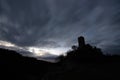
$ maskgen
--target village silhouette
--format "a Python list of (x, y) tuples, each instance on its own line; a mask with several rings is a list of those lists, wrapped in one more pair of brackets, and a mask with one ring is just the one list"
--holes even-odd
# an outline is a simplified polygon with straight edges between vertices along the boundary
[(116, 55), (110, 56), (112, 55), (104, 55), (101, 49), (94, 46), (94, 47), (89, 44), (86, 44), (85, 40), (83, 36), (79, 36), (81, 37), (78, 37), (78, 46), (74, 45), (72, 46), (72, 50), (67, 52), (67, 56), (64, 56), (62, 55), (57, 58), (59, 61), (55, 63), (48, 62), (35, 59), (36, 58), (25, 57), (16, 52), (11, 50), (1, 49), (0, 50), (0, 74), (3, 74), (0, 76), (1, 80), (5, 80), (8, 78), (11, 80), (71, 80), (90, 79), (95, 79), (99, 80), (104, 79), (115, 79), (119, 78), (120, 66), (120, 56)]

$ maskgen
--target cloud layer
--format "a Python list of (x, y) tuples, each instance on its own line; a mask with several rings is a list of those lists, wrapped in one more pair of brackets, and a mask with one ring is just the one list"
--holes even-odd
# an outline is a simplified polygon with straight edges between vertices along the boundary
[(50, 48), (48, 47), (57, 48), (63, 48), (72, 47), (70, 46), (77, 43), (77, 39), (76, 38), (81, 35), (85, 36), (87, 42), (93, 45), (97, 46), (101, 48), (105, 51), (109, 53), (118, 54), (120, 51), (120, 22), (120, 5), (119, 7), (120, 1), (118, 0), (90, 0), (92, 1), (86, 0), (38, 0), (32, 1), (34, 0), (0, 0), (0, 40), (7, 41), (22, 47), (28, 47), (32, 46), (36, 47), (40, 47)]

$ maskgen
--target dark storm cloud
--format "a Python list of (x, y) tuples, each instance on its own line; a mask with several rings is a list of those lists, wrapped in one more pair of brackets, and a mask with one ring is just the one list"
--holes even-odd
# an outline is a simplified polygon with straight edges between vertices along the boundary
[(111, 50), (112, 54), (113, 52), (118, 53), (120, 49), (120, 37), (119, 39), (120, 34), (119, 29), (120, 31), (120, 5), (119, 7), (120, 1), (118, 0), (68, 0), (34, 0), (36, 1), (30, 0), (0, 0), (0, 39), (3, 40), (8, 41), (20, 46), (31, 46), (48, 47), (52, 46), (53, 47), (69, 47), (73, 44), (76, 44), (76, 38), (81, 35), (85, 36), (87, 42), (93, 45), (95, 45), (102, 48), (106, 51), (107, 51)]
[(1, 0), (2, 5), (7, 4), (7, 7), (8, 5), (10, 9), (11, 10), (7, 11), (7, 9), (3, 9), (5, 10), (1, 12), (6, 12), (8, 13), (1, 13), (1, 31), (0, 31), (3, 37), (6, 40), (21, 46), (27, 46), (34, 45), (37, 41), (38, 40), (42, 38), (40, 37), (46, 34), (46, 32), (44, 32), (44, 28), (43, 26), (47, 24), (48, 21), (50, 16), (49, 15), (47, 6), (44, 1), (45, 0), (41, 1), (41, 5), (38, 4), (38, 1), (40, 4), (40, 1), (38, 0), (35, 1), (35, 2), (28, 0), (10, 0), (12, 1), (7, 0), (3, 0), (2, 2)]

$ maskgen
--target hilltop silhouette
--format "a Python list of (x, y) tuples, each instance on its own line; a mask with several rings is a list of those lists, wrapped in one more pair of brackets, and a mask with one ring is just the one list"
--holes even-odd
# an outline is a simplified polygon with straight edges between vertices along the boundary
[(34, 58), (28, 57), (23, 56), (16, 52), (11, 50), (4, 49), (0, 49), (0, 74), (2, 74), (2, 76), (0, 76), (0, 79), (5, 80), (9, 77), (10, 79), (21, 80), (33, 80), (29, 78), (33, 77), (33, 78), (37, 76), (39, 76), (36, 78), (41, 79), (42, 76), (46, 73), (48, 69), (52, 66), (51, 63), (43, 61), (40, 61)]
[[(104, 56), (101, 50), (101, 49), (94, 47), (93, 48), (90, 44), (86, 44), (85, 41), (84, 36), (83, 38), (82, 36), (78, 38), (78, 47), (76, 46), (72, 46), (72, 48), (73, 50), (67, 53), (67, 57), (66, 58), (70, 57), (75, 59), (72, 60), (78, 59), (78, 60), (82, 58), (88, 58), (86, 59), (90, 58), (92, 59), (93, 58), (103, 57)], [(91, 59), (89, 59), (89, 60), (90, 60)]]
[(86, 44), (85, 40), (83, 36), (79, 36), (81, 37), (78, 37), (78, 46), (74, 45), (72, 46), (72, 50), (67, 52), (67, 56), (62, 56), (62, 55), (58, 57), (59, 61), (60, 62), (54, 63), (47, 62), (39, 60), (38, 60), (34, 58), (28, 57), (23, 56), (16, 52), (11, 50), (4, 49), (0, 49), (0, 74), (2, 74), (0, 77), (1, 80), (5, 80), (8, 78), (11, 80), (50, 80), (71, 80), (90, 79), (97, 79), (95, 80), (102, 79), (114, 79), (119, 78), (119, 74), (118, 73), (120, 70), (120, 56), (116, 55), (112, 56), (108, 55), (104, 55), (101, 49), (90, 45), (91, 44)]

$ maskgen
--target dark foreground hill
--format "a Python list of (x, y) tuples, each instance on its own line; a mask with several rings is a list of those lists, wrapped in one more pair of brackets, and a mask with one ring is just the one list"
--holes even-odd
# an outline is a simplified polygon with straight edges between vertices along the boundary
[(48, 62), (36, 60), (35, 58), (25, 57), (24, 57), (16, 52), (14, 51), (2, 49), (0, 49), (0, 75), (1, 73), (0, 79), (2, 76), (2, 80), (6, 80), (8, 77), (8, 79), (23, 80), (36, 80), (37, 77), (39, 80), (41, 80), (42, 76), (47, 72), (52, 65), (50, 64), (53, 64)]
[(84, 39), (82, 38), (80, 38), (78, 47), (74, 46), (73, 47), (72, 46), (73, 50), (68, 52), (66, 57), (62, 56), (58, 57), (60, 60), (59, 62), (55, 63), (51, 63), (43, 61), (39, 61), (34, 58), (24, 57), (14, 51), (2, 49), (0, 49), (0, 80), (39, 80), (83, 80), (88, 79), (88, 80), (92, 79), (97, 80), (106, 79), (114, 79), (112, 80), (120, 79), (119, 72), (120, 74), (120, 56), (113, 56), (103, 55), (102, 51), (98, 48), (90, 46), (89, 44), (85, 44)]

